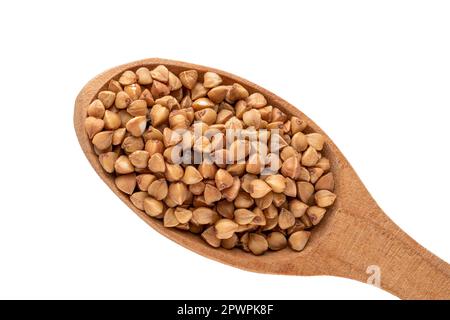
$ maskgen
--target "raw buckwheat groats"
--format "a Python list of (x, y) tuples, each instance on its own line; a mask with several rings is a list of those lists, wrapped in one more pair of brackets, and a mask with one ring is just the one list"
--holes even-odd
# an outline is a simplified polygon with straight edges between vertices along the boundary
[(251, 93), (238, 83), (225, 83), (220, 75), (213, 72), (199, 73), (195, 70), (187, 70), (176, 75), (162, 65), (151, 70), (145, 67), (126, 71), (108, 84), (88, 106), (85, 130), (104, 170), (114, 176), (117, 188), (128, 195), (134, 206), (148, 215), (161, 220), (165, 227), (185, 230), (199, 235), (212, 247), (230, 249), (237, 247), (259, 256), (268, 250), (276, 251), (289, 247), (297, 252), (303, 250), (310, 236), (310, 229), (319, 223), (335, 200), (333, 175), (330, 171), (330, 161), (321, 154), (324, 144), (324, 137), (317, 133), (304, 133), (307, 126), (306, 120), (285, 114), (275, 106), (270, 105), (260, 92)]

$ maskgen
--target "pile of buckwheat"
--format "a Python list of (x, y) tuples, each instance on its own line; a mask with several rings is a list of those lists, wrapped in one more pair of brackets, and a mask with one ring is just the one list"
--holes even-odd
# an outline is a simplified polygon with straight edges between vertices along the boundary
[(303, 133), (307, 127), (305, 120), (285, 114), (275, 106), (269, 105), (263, 95), (257, 92), (251, 94), (239, 83), (224, 84), (222, 78), (214, 72), (199, 73), (195, 70), (187, 70), (176, 75), (160, 64), (152, 70), (145, 67), (126, 71), (108, 85), (88, 107), (85, 129), (104, 170), (114, 176), (117, 188), (129, 195), (134, 206), (154, 218), (161, 219), (165, 227), (176, 228), (198, 234), (212, 247), (230, 249), (238, 247), (259, 256), (269, 249), (276, 251), (288, 246), (297, 252), (303, 250), (310, 236), (310, 229), (319, 223), (335, 200), (333, 175), (330, 171), (330, 161), (321, 154), (324, 144), (324, 137), (317, 133)]

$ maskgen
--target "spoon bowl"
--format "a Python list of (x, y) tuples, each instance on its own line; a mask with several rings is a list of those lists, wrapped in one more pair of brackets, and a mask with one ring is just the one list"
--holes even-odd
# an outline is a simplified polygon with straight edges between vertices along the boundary
[[(314, 122), (292, 105), (265, 89), (235, 75), (216, 69), (188, 63), (156, 58), (133, 62), (113, 68), (97, 76), (86, 84), (76, 99), (74, 115), (74, 123), (77, 136), (83, 151), (96, 172), (117, 196), (143, 220), (158, 232), (186, 248), (206, 257), (240, 269), (262, 273), (311, 276), (318, 275), (337, 276), (374, 284), (404, 299), (450, 299), (450, 265), (422, 247), (397, 226), (379, 207), (366, 189), (349, 163), (330, 138)], [(267, 252), (261, 256), (255, 256), (239, 249), (228, 250), (209, 246), (197, 235), (173, 228), (165, 228), (161, 221), (150, 217), (133, 205), (128, 196), (120, 191), (115, 185), (113, 176), (105, 172), (99, 162), (84, 128), (84, 121), (87, 115), (87, 108), (99, 91), (106, 89), (109, 81), (116, 78), (126, 70), (135, 70), (143, 66), (151, 69), (162, 64), (176, 74), (184, 70), (195, 69), (201, 74), (207, 71), (215, 72), (223, 78), (224, 84), (240, 83), (251, 93), (260, 92), (265, 96), (269, 104), (277, 107), (288, 115), (293, 115), (308, 121), (308, 128), (304, 131), (321, 133), (325, 138), (326, 143), (322, 153), (330, 160), (335, 182), (336, 201), (319, 225), (314, 227), (310, 240), (303, 251), (297, 252), (286, 249), (274, 252)]]

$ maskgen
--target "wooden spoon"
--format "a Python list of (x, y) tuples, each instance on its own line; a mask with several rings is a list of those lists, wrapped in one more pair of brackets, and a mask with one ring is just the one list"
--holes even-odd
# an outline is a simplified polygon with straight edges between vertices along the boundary
[[(163, 59), (154, 58), (134, 62), (113, 68), (99, 75), (86, 84), (76, 99), (74, 115), (74, 125), (79, 142), (87, 158), (97, 173), (116, 195), (142, 219), (161, 234), (183, 246), (201, 255), (232, 266), (246, 270), (263, 273), (293, 275), (328, 275), (342, 277), (367, 282), (369, 277), (381, 280), (381, 288), (404, 299), (450, 299), (450, 268), (448, 264), (422, 247), (397, 226), (378, 206), (346, 159), (328, 136), (313, 122), (292, 105), (265, 89), (246, 80), (226, 72), (203, 66)], [(128, 196), (117, 189), (112, 175), (106, 173), (101, 166), (84, 129), (87, 108), (98, 92), (105, 89), (110, 79), (117, 78), (124, 71), (130, 69), (135, 70), (142, 66), (152, 68), (161, 64), (165, 65), (176, 74), (184, 70), (195, 69), (202, 73), (209, 71), (217, 72), (224, 80), (225, 85), (238, 82), (251, 92), (259, 91), (267, 98), (268, 103), (279, 108), (285, 113), (307, 119), (309, 123), (309, 130), (323, 134), (326, 139), (325, 156), (330, 159), (335, 180), (335, 190), (337, 200), (320, 224), (314, 228), (311, 238), (304, 251), (297, 252), (287, 249), (276, 252), (268, 252), (261, 256), (255, 256), (238, 249), (231, 250), (211, 248), (197, 235), (172, 228), (165, 228), (160, 221), (150, 217), (132, 205)]]

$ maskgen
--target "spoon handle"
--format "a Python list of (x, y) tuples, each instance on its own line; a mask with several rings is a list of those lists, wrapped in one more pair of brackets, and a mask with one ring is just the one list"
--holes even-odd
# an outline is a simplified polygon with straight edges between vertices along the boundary
[(327, 272), (335, 275), (353, 279), (377, 285), (383, 289), (403, 299), (450, 299), (450, 265), (425, 249), (403, 231), (381, 210), (352, 169), (348, 167), (342, 174), (341, 194), (345, 195), (341, 198), (341, 204), (335, 212), (336, 216), (333, 220), (333, 227), (329, 229), (330, 240), (325, 243), (320, 247), (321, 251), (325, 251), (330, 259), (330, 264)]

